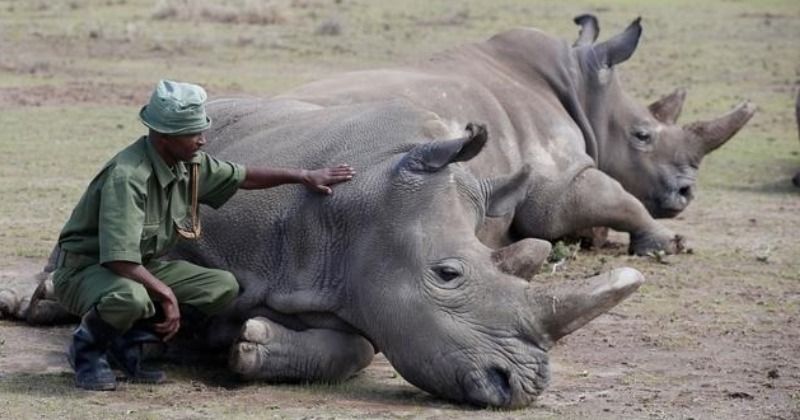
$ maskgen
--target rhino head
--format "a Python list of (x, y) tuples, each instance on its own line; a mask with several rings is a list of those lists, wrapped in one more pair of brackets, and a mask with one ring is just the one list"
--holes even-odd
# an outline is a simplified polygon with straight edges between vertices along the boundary
[(622, 269), (559, 287), (535, 284), (504, 268), (508, 258), (524, 258), (526, 247), (519, 242), (495, 251), (478, 241), (476, 231), (485, 216), (497, 216), (510, 212), (526, 192), (530, 169), (525, 167), (516, 173), (499, 179), (479, 180), (457, 162), (469, 161), (480, 151), (486, 140), (485, 131), (466, 138), (420, 144), (399, 155), (386, 167), (370, 169), (359, 178), (388, 179), (376, 194), (382, 199), (361, 205), (369, 214), (361, 228), (364, 241), (353, 252), (358, 256), (349, 265), (348, 309), (339, 315), (357, 328), (382, 352), (405, 379), (426, 391), (455, 401), (494, 407), (519, 407), (528, 405), (547, 386), (549, 377), (547, 350), (558, 340), (608, 310), (637, 289), (644, 278), (634, 269)]
[(621, 183), (624, 188), (643, 203), (654, 218), (674, 217), (686, 208), (693, 199), (699, 166), (704, 156), (721, 146), (740, 130), (755, 113), (755, 105), (745, 101), (726, 114), (713, 120), (696, 122), (681, 126), (676, 124), (686, 96), (685, 89), (679, 89), (646, 107), (637, 103), (624, 93), (615, 74), (615, 66), (625, 61), (634, 53), (642, 32), (640, 18), (636, 20), (621, 33), (603, 42), (595, 43), (599, 30), (597, 19), (590, 15), (581, 15), (574, 20), (581, 26), (580, 35), (573, 48), (579, 62), (582, 103), (596, 143), (596, 158), (598, 167)]

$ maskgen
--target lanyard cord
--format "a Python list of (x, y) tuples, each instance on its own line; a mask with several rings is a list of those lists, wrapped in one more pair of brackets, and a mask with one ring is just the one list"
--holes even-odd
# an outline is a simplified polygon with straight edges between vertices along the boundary
[(187, 230), (176, 227), (177, 234), (186, 239), (198, 239), (202, 232), (202, 227), (199, 218), (199, 205), (198, 201), (199, 197), (199, 164), (196, 163), (192, 163), (190, 173), (190, 184), (191, 206), (190, 216), (191, 218), (191, 229)]

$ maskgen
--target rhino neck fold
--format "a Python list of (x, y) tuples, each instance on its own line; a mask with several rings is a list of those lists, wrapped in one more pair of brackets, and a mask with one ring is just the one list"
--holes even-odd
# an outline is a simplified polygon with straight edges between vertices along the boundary
[[(551, 92), (572, 120), (579, 128), (582, 134), (586, 153), (592, 158), (597, 166), (600, 161), (600, 146), (589, 118), (586, 106), (587, 101), (585, 97), (589, 92), (579, 93), (587, 88), (582, 82), (581, 58), (575, 54), (588, 54), (592, 48), (570, 48), (565, 41), (553, 38), (540, 33), (522, 35), (530, 38), (526, 45), (530, 52), (529, 56), (520, 56), (517, 48), (502, 45), (506, 42), (514, 43), (519, 41), (494, 38), (486, 42), (484, 46), (477, 48), (484, 54), (491, 57), (493, 62), (511, 63), (506, 66), (508, 76), (512, 78), (517, 86), (527, 86), (523, 94), (542, 95), (543, 92)], [(482, 82), (491, 90), (496, 91), (498, 87), (493, 88), (490, 82)], [(508, 92), (508, 86), (499, 86), (502, 91)], [(540, 80), (532, 85), (532, 80)]]

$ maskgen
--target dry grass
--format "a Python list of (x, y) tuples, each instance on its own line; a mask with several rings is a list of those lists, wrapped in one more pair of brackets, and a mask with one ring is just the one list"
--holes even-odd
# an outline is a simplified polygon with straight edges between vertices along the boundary
[(203, 21), (220, 23), (239, 24), (266, 25), (284, 24), (288, 22), (291, 8), (303, 8), (308, 6), (308, 2), (260, 0), (232, 0), (222, 1), (200, 0), (160, 0), (155, 7), (151, 17), (161, 20)]

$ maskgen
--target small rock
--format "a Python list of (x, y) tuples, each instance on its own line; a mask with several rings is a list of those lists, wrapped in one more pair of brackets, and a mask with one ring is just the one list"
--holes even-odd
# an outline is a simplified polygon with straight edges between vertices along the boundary
[(315, 32), (316, 35), (335, 36), (341, 35), (343, 31), (342, 24), (337, 18), (329, 18), (321, 23), (316, 29)]
[(780, 377), (779, 372), (777, 369), (772, 369), (767, 372), (767, 377), (770, 379), (776, 379)]
[(754, 396), (746, 392), (740, 391), (736, 391), (734, 392), (727, 392), (727, 396), (728, 398), (737, 399), (743, 399), (750, 400), (754, 399)]

